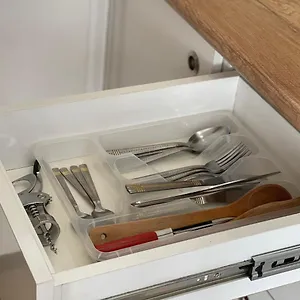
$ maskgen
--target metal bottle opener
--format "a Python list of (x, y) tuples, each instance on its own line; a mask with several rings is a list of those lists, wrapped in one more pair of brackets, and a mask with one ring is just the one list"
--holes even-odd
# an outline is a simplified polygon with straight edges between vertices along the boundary
[(55, 247), (55, 243), (60, 233), (60, 228), (54, 217), (47, 212), (46, 207), (51, 201), (51, 197), (49, 194), (42, 192), (42, 181), (39, 175), (39, 170), (40, 166), (36, 160), (33, 170), (33, 174), (28, 174), (22, 177), (17, 179), (12, 182), (14, 184), (25, 181), (29, 183), (29, 187), (22, 191), (18, 193), (18, 195), (39, 238), (43, 246), (50, 246), (50, 248), (53, 252), (57, 253), (57, 248)]

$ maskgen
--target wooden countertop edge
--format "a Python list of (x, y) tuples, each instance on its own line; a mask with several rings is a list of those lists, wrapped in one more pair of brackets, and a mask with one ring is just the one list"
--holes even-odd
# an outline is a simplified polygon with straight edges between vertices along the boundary
[[(298, 130), (300, 130), (300, 102), (297, 100), (300, 95), (296, 95), (285, 89), (278, 87), (277, 83), (258, 67), (250, 61), (248, 61), (246, 55), (242, 57), (237, 52), (235, 47), (233, 47), (231, 43), (222, 44), (218, 32), (212, 32), (211, 28), (205, 23), (198, 19), (195, 14), (190, 14), (188, 10), (183, 9), (184, 5), (180, 5), (185, 1), (181, 0), (166, 0), (191, 26), (225, 58), (230, 62), (247, 82), (271, 105), (286, 119)], [(252, 68), (245, 67), (250, 65)]]

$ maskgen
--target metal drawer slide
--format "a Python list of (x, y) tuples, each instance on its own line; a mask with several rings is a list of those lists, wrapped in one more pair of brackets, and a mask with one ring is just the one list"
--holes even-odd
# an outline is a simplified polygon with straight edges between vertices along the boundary
[(138, 290), (107, 298), (105, 300), (146, 300), (151, 299), (156, 300), (163, 299), (192, 291), (223, 282), (225, 282), (236, 279), (248, 277), (252, 281), (295, 269), (300, 267), (300, 245), (299, 245), (263, 254), (254, 256), (250, 259), (243, 262), (238, 263), (215, 269), (209, 271), (191, 275)]

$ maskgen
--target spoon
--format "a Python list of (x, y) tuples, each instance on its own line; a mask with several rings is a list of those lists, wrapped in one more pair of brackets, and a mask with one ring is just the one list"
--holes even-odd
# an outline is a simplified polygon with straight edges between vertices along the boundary
[(230, 134), (230, 128), (226, 126), (215, 126), (213, 127), (209, 127), (198, 131), (193, 134), (186, 143), (182, 142), (174, 142), (168, 143), (152, 144), (144, 146), (133, 147), (129, 148), (118, 149), (106, 150), (108, 154), (116, 155), (120, 155), (126, 153), (130, 153), (134, 154), (138, 156), (144, 157), (148, 155), (157, 154), (159, 153), (159, 151), (176, 148), (180, 148), (180, 150), (188, 150), (194, 152), (200, 153), (219, 137), (223, 135)]
[(86, 164), (82, 164), (78, 166), (87, 184), (90, 188), (91, 195), (90, 196), (91, 199), (94, 204), (94, 215), (97, 215), (97, 217), (104, 217), (104, 216), (113, 214), (113, 212), (103, 207), (95, 185), (90, 173), (88, 166)]
[(104, 226), (99, 226), (90, 230), (89, 234), (94, 245), (97, 245), (135, 235), (147, 232), (161, 230), (167, 228), (175, 229), (186, 226), (192, 226), (202, 222), (231, 217), (237, 217), (251, 209), (261, 205), (276, 201), (288, 200), (292, 198), (289, 192), (284, 188), (275, 184), (268, 184), (255, 188), (236, 201), (230, 204), (225, 206), (207, 210), (202, 210), (190, 213), (178, 215), (165, 216), (134, 221)]
[(78, 217), (79, 217), (83, 219), (90, 219), (94, 218), (90, 215), (81, 211), (78, 205), (69, 188), (63, 176), (58, 168), (53, 168), (52, 170), (56, 178), (60, 184), (66, 195), (69, 201), (73, 207)]
[(91, 176), (87, 166), (86, 164), (83, 164), (79, 166), (80, 167), (74, 165), (74, 166), (69, 167), (71, 172), (80, 184), (92, 202), (94, 207), (94, 208), (91, 214), (94, 218), (101, 217), (108, 215), (113, 214), (112, 212), (102, 207), (101, 202), (95, 187)]

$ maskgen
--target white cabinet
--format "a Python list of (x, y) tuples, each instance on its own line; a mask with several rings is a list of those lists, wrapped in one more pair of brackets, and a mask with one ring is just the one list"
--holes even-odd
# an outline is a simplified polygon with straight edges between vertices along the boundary
[(34, 101), (46, 101), (50, 98), (97, 91), (106, 88), (113, 88), (174, 79), (193, 76), (193, 72), (188, 68), (188, 54), (193, 49), (199, 57), (200, 63), (200, 74), (207, 74), (220, 71), (223, 58), (163, 0), (121, 0), (96, 0), (62, 1), (56, 0), (44, 3), (37, 0), (29, 0), (25, 2), (21, 0), (0, 0), (0, 32), (1, 44), (0, 55), (2, 62), (0, 73), (0, 86), (1, 94), (0, 105), (20, 105)]
[(0, 0), (0, 37), (1, 41), (0, 54), (1, 59), (0, 78), (0, 86), (1, 94), (0, 105), (20, 105), (33, 101), (45, 101), (50, 98), (82, 93), (91, 91), (102, 90), (103, 86), (105, 45), (107, 24), (108, 1), (82, 0), (75, 1), (69, 0), (61, 0), (46, 1), (30, 0), (26, 1), (18, 0)]
[(120, 1), (116, 0), (111, 0), (107, 54), (106, 77), (106, 88), (114, 88), (181, 78), (193, 76), (194, 72), (190, 70), (188, 63), (189, 51), (193, 51), (198, 55), (200, 67), (199, 74), (207, 74), (220, 71), (222, 63), (222, 57), (180, 16), (163, 0), (124, 0)]
[[(27, 173), (32, 162), (31, 145), (39, 140), (105, 130), (169, 119), (176, 117), (220, 110), (229, 111), (244, 124), (249, 131), (265, 148), (288, 177), (297, 182), (300, 178), (299, 167), (300, 155), (298, 149), (300, 145), (300, 134), (239, 77), (234, 74), (225, 73), (178, 80), (70, 97), (60, 101), (54, 100), (50, 105), (41, 107), (38, 103), (22, 110), (2, 111), (0, 122), (1, 134), (0, 145), (3, 166), (0, 170), (0, 188), (2, 196), (0, 202), (35, 282), (37, 300), (97, 300), (140, 289), (189, 275), (206, 271), (250, 259), (254, 255), (260, 254), (300, 244), (300, 218), (298, 213), (234, 228), (224, 227), (224, 231), (217, 232), (174, 244), (164, 246), (97, 263), (92, 263), (75, 235), (69, 234), (67, 239), (59, 239), (57, 245), (62, 252), (56, 255), (42, 247), (11, 183), (11, 178)], [(233, 299), (297, 281), (300, 275), (300, 270), (297, 269), (251, 282), (247, 276), (207, 287), (177, 296), (173, 299)], [(49, 183), (45, 182), (45, 190), (54, 196), (54, 201), (59, 201)]]

